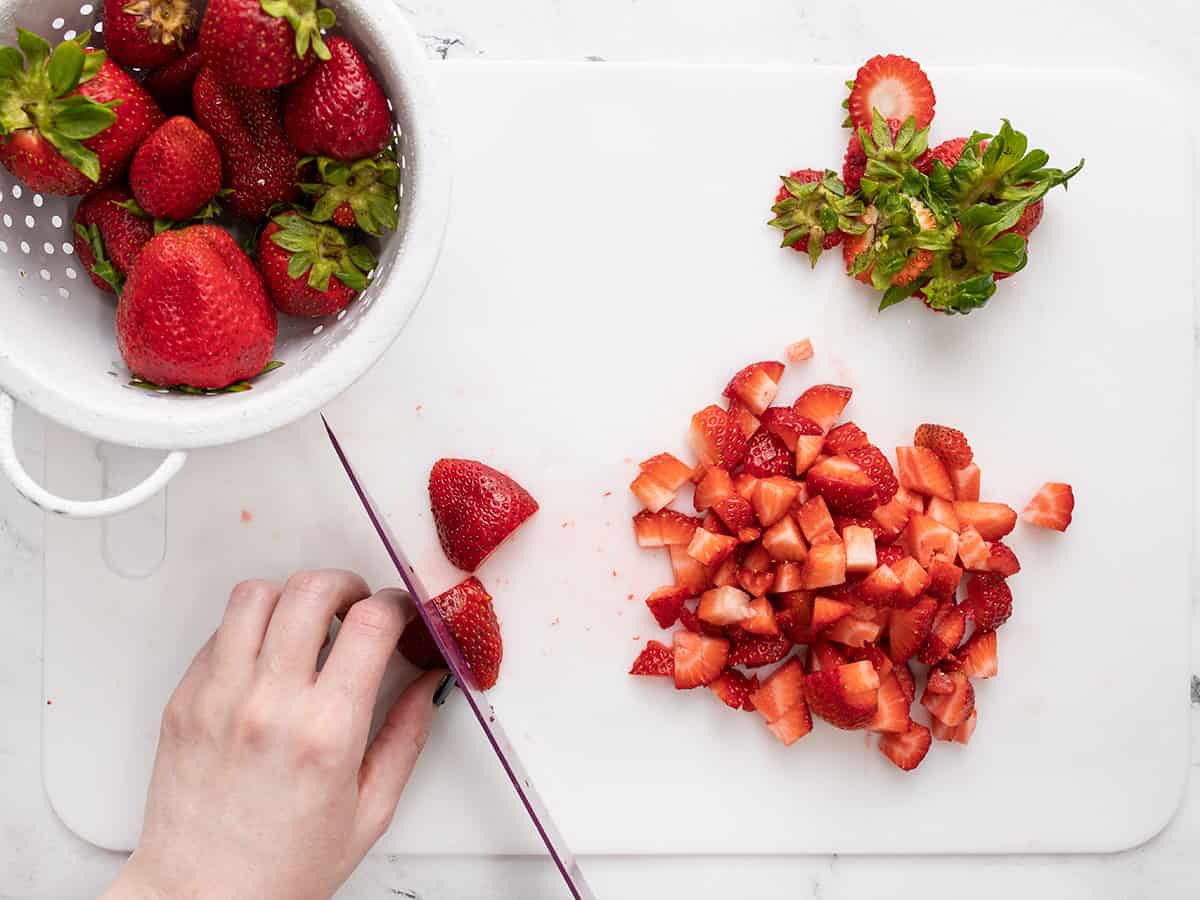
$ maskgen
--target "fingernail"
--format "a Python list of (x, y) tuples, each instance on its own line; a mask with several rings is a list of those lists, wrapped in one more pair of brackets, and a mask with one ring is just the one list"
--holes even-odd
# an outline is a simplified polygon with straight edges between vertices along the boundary
[(440, 707), (445, 704), (456, 685), (456, 682), (453, 674), (449, 673), (443, 678), (433, 696), (433, 703), (436, 707)]

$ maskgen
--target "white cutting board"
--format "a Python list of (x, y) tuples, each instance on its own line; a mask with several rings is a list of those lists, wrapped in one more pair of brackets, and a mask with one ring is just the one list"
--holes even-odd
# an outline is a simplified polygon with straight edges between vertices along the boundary
[[(437, 548), (424, 490), (429, 465), (443, 454), (482, 458), (516, 475), (541, 501), (542, 511), (482, 572), (503, 619), (507, 659), (494, 702), (573, 846), (582, 853), (706, 853), (1103, 851), (1129, 847), (1158, 832), (1175, 810), (1185, 778), (1192, 537), (1192, 328), (1190, 143), (1160, 86), (1102, 73), (935, 70), (941, 139), (1010, 117), (1065, 167), (1086, 154), (1089, 164), (1068, 194), (1054, 193), (1026, 270), (969, 320), (934, 317), (914, 302), (877, 318), (870, 294), (845, 278), (832, 258), (814, 273), (764, 225), (779, 171), (839, 161), (843, 69), (450, 64), (438, 68), (459, 170), (450, 235), (437, 279), (413, 322), (383, 363), (328, 412), (431, 587), (446, 588), (457, 578)], [(822, 728), (790, 750), (773, 741), (756, 717), (729, 712), (704, 690), (689, 694), (623, 673), (654, 627), (639, 598), (670, 578), (665, 557), (636, 551), (629, 529), (631, 460), (683, 447), (690, 413), (717, 398), (730, 372), (811, 335), (818, 360), (787, 373), (785, 398), (822, 379), (856, 386), (851, 414), (885, 447), (908, 441), (921, 420), (962, 426), (979, 452), (987, 496), (1021, 505), (1045, 479), (1073, 481), (1080, 501), (1075, 525), (1066, 537), (1021, 527), (1013, 542), (1026, 570), (1014, 580), (1017, 612), (1001, 636), (1001, 678), (979, 687), (980, 725), (970, 749), (940, 745), (915, 775), (896, 771), (865, 736)], [(161, 708), (193, 652), (219, 620), (230, 585), (249, 576), (281, 578), (300, 566), (359, 568), (378, 586), (395, 580), (314, 418), (246, 446), (196, 453), (162, 506), (124, 523), (47, 522), (45, 779), (50, 798), (67, 825), (96, 845), (128, 849), (136, 839)], [(529, 853), (541, 848), (462, 700), (446, 707), (383, 851), (406, 853)], [(99, 492), (103, 469), (90, 443), (54, 428), (46, 455), (50, 486), (71, 495)], [(1149, 136), (1172, 191), (1149, 202), (1135, 172)], [(165, 522), (164, 560), (145, 578), (120, 577), (134, 547), (156, 557)], [(1146, 237), (1147, 247), (1125, 254), (1122, 226)]]

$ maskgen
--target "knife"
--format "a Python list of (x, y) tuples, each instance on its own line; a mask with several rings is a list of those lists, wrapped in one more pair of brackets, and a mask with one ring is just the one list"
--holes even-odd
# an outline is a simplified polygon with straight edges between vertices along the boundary
[(386, 521), (355, 472), (345, 452), (327, 420), (321, 416), (330, 442), (373, 526), (415, 603), (417, 610), (484, 732), (572, 896), (576, 900), (593, 900), (594, 895), (584, 879), (578, 863), (555, 824), (507, 736), (493, 707), (484, 693), (476, 688), (470, 669), (421, 580), (389, 529)]

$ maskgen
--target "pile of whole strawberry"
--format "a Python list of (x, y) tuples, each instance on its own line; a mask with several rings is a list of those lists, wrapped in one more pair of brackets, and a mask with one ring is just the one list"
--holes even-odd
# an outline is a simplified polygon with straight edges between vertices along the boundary
[[(635, 662), (631, 675), (671, 677), (679, 690), (706, 686), (731, 708), (758, 712), (776, 737), (789, 746), (812, 731), (812, 713), (840, 729), (880, 732), (880, 749), (896, 766), (909, 771), (921, 763), (934, 738), (967, 744), (977, 721), (972, 681), (997, 674), (997, 631), (1012, 614), (1013, 598), (1007, 579), (1021, 570), (1015, 553), (1002, 541), (1015, 527), (1019, 515), (1003, 503), (980, 502), (980, 470), (964, 434), (950, 427), (921, 425), (913, 445), (896, 449), (897, 469), (854, 422), (836, 425), (853, 394), (850, 388), (832, 385), (812, 386), (790, 406), (773, 405), (785, 365), (762, 361), (739, 371), (725, 391), (729, 407), (709, 406), (692, 417), (690, 440), (698, 461), (694, 467), (667, 453), (644, 461), (630, 489), (646, 508), (632, 520), (640, 547), (668, 549), (675, 583), (654, 591), (645, 603), (664, 630), (681, 623), (669, 647), (652, 639)], [(1046, 484), (1021, 516), (1030, 524), (1066, 531), (1075, 500), (1069, 485)], [(694, 484), (693, 506), (702, 519), (668, 508), (687, 484)], [(920, 702), (930, 716), (929, 728), (911, 718), (920, 675), (926, 680)], [(746, 671), (782, 663), (764, 680)], [(913, 661), (929, 668), (914, 673)]]
[[(325, 32), (335, 26), (335, 14), (310, 0), (210, 0), (201, 22), (198, 0), (113, 0), (104, 9), (105, 50), (90, 47), (90, 32), (52, 48), (43, 38), (20, 28), (17, 47), (0, 47), (0, 162), (29, 188), (44, 195), (85, 196), (73, 218), (77, 253), (98, 288), (119, 295), (115, 326), (120, 350), (138, 386), (205, 392), (249, 389), (249, 379), (271, 369), (280, 313), (313, 318), (341, 311), (367, 287), (377, 259), (360, 235), (378, 237), (397, 228), (399, 175), (389, 101), (351, 41)], [(251, 225), (249, 252), (213, 220)]]
[(937, 312), (966, 314), (984, 305), (996, 292), (996, 283), (1022, 270), (1028, 262), (1028, 240), (1043, 218), (1044, 197), (1053, 187), (1063, 186), (1082, 169), (1083, 163), (1068, 171), (1048, 167), (1049, 156), (1041, 149), (1029, 150), (1026, 136), (1004, 121), (997, 133), (951, 138), (929, 150), (929, 127), (934, 117), (935, 97), (931, 83), (916, 61), (891, 54), (868, 59), (851, 82), (845, 125), (853, 129), (840, 178), (831, 170), (802, 169), (783, 177), (770, 224), (784, 231), (783, 245), (808, 254), (814, 267), (823, 251), (842, 245), (847, 274), (883, 293), (881, 311), (914, 295)]

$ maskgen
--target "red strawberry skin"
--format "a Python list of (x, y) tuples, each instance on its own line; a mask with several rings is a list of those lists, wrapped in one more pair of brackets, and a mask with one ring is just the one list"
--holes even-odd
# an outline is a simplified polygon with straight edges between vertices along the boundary
[(134, 374), (158, 385), (219, 389), (258, 375), (272, 359), (279, 325), (259, 273), (236, 241), (226, 230), (213, 226), (203, 225), (163, 233), (146, 244), (125, 286), (117, 310), (117, 339), (124, 359)]
[(967, 137), (959, 137), (944, 141), (922, 156), (915, 164), (919, 171), (927, 175), (931, 174), (935, 163), (940, 161), (946, 168), (953, 168), (959, 161), (969, 141)]
[(495, 686), (499, 676), (503, 653), (502, 636), (491, 597), (478, 579), (472, 577), (431, 601), (454, 638), (479, 690), (487, 690)]
[(441, 544), (450, 562), (464, 571), (474, 572), (491, 553), (539, 508), (533, 497), (513, 479), (480, 462), (460, 459), (443, 459), (436, 463), (431, 472), (429, 486), (431, 506)]
[(221, 156), (212, 137), (189, 118), (179, 116), (168, 120), (145, 141), (135, 154), (130, 170), (130, 186), (140, 206), (153, 217), (185, 222), (196, 215), (221, 191), (222, 177)]
[(260, 236), (258, 262), (270, 295), (278, 308), (285, 314), (302, 317), (319, 317), (332, 314), (346, 307), (358, 296), (358, 292), (343, 284), (336, 275), (332, 277), (327, 291), (321, 291), (308, 285), (308, 271), (298, 278), (292, 278), (287, 271), (293, 254), (271, 240), (282, 228), (272, 220)]
[(201, 127), (212, 135), (221, 153), (226, 186), (232, 191), (224, 204), (237, 216), (254, 221), (265, 219), (270, 209), (279, 203), (290, 204), (299, 198), (296, 182), (296, 170), (300, 157), (288, 141), (282, 125), (281, 102), (278, 92), (254, 90), (222, 83), (213, 70), (205, 68), (197, 77), (194, 85), (193, 99), (196, 118)]
[[(154, 236), (154, 226), (151, 220), (134, 215), (118, 205), (133, 200), (131, 192), (123, 186), (113, 186), (91, 195), (82, 201), (77, 209), (74, 221), (76, 225), (89, 230), (93, 225), (99, 229), (106, 256), (119, 276), (127, 277), (143, 248)], [(113, 287), (94, 273), (96, 259), (91, 246), (77, 234), (75, 244), (77, 255), (97, 287), (108, 293), (115, 293)]]
[(198, 13), (192, 0), (109, 0), (104, 7), (104, 30), (105, 50), (123, 67), (151, 68), (168, 64), (183, 54), (186, 42), (194, 37)]
[(214, 69), (224, 81), (238, 86), (262, 90), (280, 87), (296, 81), (310, 69), (316, 58), (311, 49), (302, 59), (296, 55), (296, 31), (285, 19), (273, 17), (263, 10), (261, 0), (210, 0), (201, 30), (200, 43), (206, 66)]
[(166, 115), (190, 115), (192, 110), (192, 96), (194, 83), (203, 66), (203, 54), (197, 49), (192, 49), (182, 56), (165, 65), (155, 69), (147, 75), (143, 85), (159, 104)]
[(393, 123), (386, 96), (362, 57), (349, 41), (341, 37), (330, 37), (327, 42), (332, 58), (318, 63), (298, 82), (287, 90), (284, 106), (285, 128), (292, 143), (304, 156), (323, 156), (347, 162), (375, 156), (388, 146), (393, 133)]

